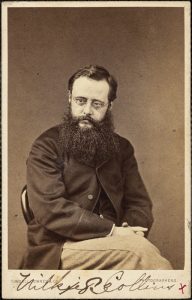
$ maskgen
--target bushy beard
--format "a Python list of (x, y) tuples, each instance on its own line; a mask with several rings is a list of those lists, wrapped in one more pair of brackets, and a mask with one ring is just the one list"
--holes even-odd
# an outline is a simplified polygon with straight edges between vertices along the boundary
[[(114, 132), (114, 127), (111, 112), (108, 110), (103, 120), (99, 122), (92, 119), (89, 115), (82, 117), (73, 117), (71, 113), (71, 109), (69, 107), (69, 111), (64, 115), (63, 122), (60, 127), (60, 144), (64, 154), (68, 154), (66, 155), (72, 157), (76, 160), (82, 163), (90, 165), (98, 165), (114, 156), (119, 150), (119, 146), (117, 138)], [(82, 120), (87, 120), (93, 125), (90, 127), (81, 128), (78, 123)]]

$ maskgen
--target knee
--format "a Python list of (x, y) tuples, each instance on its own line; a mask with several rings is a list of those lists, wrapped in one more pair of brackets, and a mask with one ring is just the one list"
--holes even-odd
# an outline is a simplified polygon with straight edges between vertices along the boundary
[(143, 264), (143, 269), (164, 270), (171, 270), (173, 269), (170, 263), (167, 259), (162, 256), (158, 248), (148, 241), (148, 243), (143, 243), (143, 248), (140, 255), (142, 265)]
[(162, 256), (158, 248), (155, 246), (148, 240), (147, 239), (140, 236), (136, 236), (138, 237), (135, 237), (135, 253), (139, 256), (140, 260), (141, 269), (145, 269), (145, 270), (149, 269), (160, 270), (171, 270), (173, 269), (169, 261)]

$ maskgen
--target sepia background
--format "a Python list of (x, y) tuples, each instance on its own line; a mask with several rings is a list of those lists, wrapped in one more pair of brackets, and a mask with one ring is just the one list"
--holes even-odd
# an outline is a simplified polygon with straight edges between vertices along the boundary
[(160, 250), (162, 254), (172, 262), (174, 269), (183, 269), (184, 263), (184, 13), (183, 8), (140, 8), (8, 8), (8, 164), (9, 168), (8, 172), (8, 207), (9, 269), (17, 269), (27, 243), (26, 234), (27, 228), (21, 211), (20, 200), (20, 192), (26, 181), (26, 161), (32, 142), (45, 130), (60, 122), (67, 103), (67, 79), (80, 67), (90, 64), (98, 64), (108, 69), (118, 79), (118, 98), (113, 107), (113, 111), (116, 130), (119, 134), (129, 139), (134, 146), (139, 168), (154, 205), (153, 210), (155, 221), (150, 233), (149, 238)]

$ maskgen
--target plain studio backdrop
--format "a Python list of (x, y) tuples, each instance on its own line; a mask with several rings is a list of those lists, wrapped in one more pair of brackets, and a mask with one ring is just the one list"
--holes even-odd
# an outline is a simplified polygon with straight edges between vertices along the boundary
[(26, 181), (26, 162), (33, 140), (45, 130), (59, 123), (67, 106), (67, 82), (69, 77), (79, 68), (85, 65), (96, 64), (103, 66), (109, 70), (118, 80), (118, 97), (113, 107), (113, 112), (116, 131), (121, 135), (129, 139), (134, 146), (140, 172), (153, 202), (153, 210), (155, 221), (150, 233), (149, 238), (160, 250), (162, 254), (172, 262), (174, 269), (183, 269), (184, 263), (184, 12), (183, 8), (121, 8), (8, 8), (8, 157), (8, 206), (9, 219), (8, 233), (9, 251), (9, 268), (16, 269), (27, 245), (26, 233), (27, 227), (21, 211), (20, 200), (20, 192)]

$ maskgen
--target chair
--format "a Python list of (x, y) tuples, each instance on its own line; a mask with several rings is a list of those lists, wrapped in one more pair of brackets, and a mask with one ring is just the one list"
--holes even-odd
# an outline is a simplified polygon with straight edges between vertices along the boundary
[(29, 224), (29, 223), (34, 217), (34, 215), (30, 207), (27, 193), (27, 186), (25, 185), (22, 190), (21, 195), (21, 206), (24, 218), (27, 224)]

